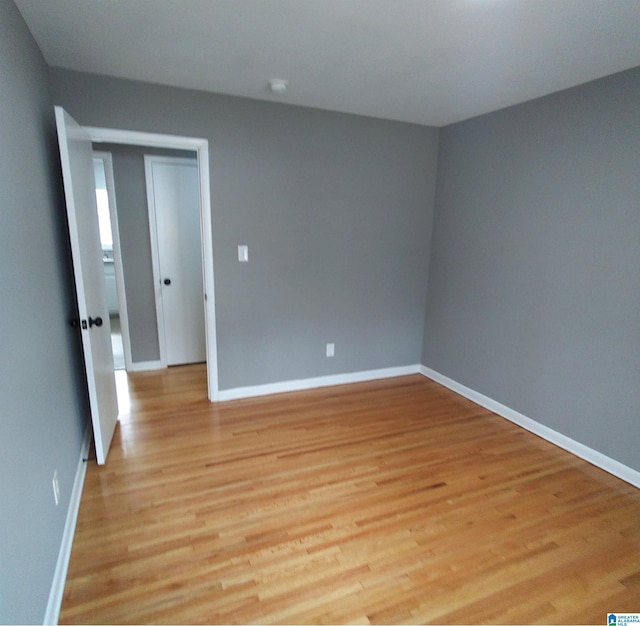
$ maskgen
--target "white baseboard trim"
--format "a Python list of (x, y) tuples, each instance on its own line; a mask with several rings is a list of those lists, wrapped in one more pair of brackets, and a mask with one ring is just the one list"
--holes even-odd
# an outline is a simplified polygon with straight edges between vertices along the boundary
[(131, 372), (151, 371), (163, 369), (167, 367), (161, 362), (163, 361), (156, 361), (132, 362), (131, 367), (127, 370)]
[(421, 365), (414, 365), (380, 369), (343, 374), (330, 375), (298, 380), (292, 380), (275, 383), (263, 384), (254, 386), (238, 387), (219, 391), (217, 401), (225, 401), (295, 391), (305, 390), (323, 387), (382, 379), (419, 373)]
[(70, 498), (62, 539), (48, 601), (43, 623), (46, 625), (58, 623), (70, 557), (73, 540), (86, 472), (87, 464), (85, 460), (89, 453), (92, 432), (90, 422), (86, 429)]
[(451, 379), (428, 367), (420, 366), (419, 370), (422, 375), (435, 381), (487, 409), (577, 456), (581, 458), (640, 489), (640, 472), (633, 469), (534, 420), (486, 396)]

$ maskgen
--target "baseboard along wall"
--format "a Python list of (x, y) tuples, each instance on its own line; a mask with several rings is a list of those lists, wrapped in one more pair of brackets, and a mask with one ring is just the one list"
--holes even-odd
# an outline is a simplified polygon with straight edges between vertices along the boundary
[(552, 443), (581, 458), (640, 489), (640, 472), (633, 469), (532, 419), (430, 368), (420, 365), (420, 373), (426, 377), (446, 387), (464, 397)]
[(89, 454), (92, 432), (91, 425), (89, 422), (86, 428), (68, 507), (60, 548), (43, 623), (47, 624), (57, 624), (61, 607), (71, 551), (80, 504), (87, 466), (86, 460)]
[[(405, 366), (318, 377), (228, 389), (219, 392), (219, 400), (224, 401), (311, 389), (409, 375), (419, 373), (500, 416), (514, 423), (640, 489), (640, 472), (633, 469), (540, 423), (432, 369), (422, 365)], [(87, 466), (85, 460), (88, 454), (91, 438), (91, 428), (87, 427), (74, 482), (61, 544), (44, 620), (44, 624), (57, 624), (63, 596), (65, 582)], [(161, 369), (147, 366), (156, 362), (147, 362), (142, 369)]]
[(404, 366), (364, 371), (345, 374), (332, 375), (236, 388), (219, 391), (217, 401), (225, 401), (318, 388), (329, 386), (382, 379), (419, 373), (483, 407), (604, 470), (640, 489), (640, 472), (635, 470), (520, 413), (424, 365)]
[(305, 379), (284, 381), (253, 386), (239, 387), (218, 391), (218, 401), (225, 401), (296, 391), (306, 390), (323, 387), (382, 379), (419, 373), (421, 365), (415, 365), (378, 369), (351, 373), (323, 376)]
[(158, 370), (166, 368), (161, 361), (145, 361), (143, 362), (132, 362), (131, 366), (128, 371), (133, 372), (151, 371)]

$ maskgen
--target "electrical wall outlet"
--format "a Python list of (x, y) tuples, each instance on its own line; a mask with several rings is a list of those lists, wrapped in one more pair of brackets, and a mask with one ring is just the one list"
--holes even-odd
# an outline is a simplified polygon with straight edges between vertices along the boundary
[(335, 344), (333, 343), (327, 343), (326, 346), (326, 356), (329, 357), (334, 357), (335, 355)]
[(60, 488), (58, 474), (56, 469), (53, 476), (52, 483), (54, 495), (55, 502), (56, 506), (59, 505), (60, 495)]

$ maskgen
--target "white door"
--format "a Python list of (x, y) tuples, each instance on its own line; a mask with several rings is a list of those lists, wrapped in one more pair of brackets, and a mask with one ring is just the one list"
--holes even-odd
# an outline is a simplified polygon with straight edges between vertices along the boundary
[(205, 322), (200, 213), (199, 175), (196, 159), (147, 156), (145, 157), (152, 249), (154, 258), (157, 302), (159, 306), (158, 318), (161, 360), (168, 365), (176, 365), (206, 361)]
[(117, 421), (118, 411), (109, 320), (104, 281), (95, 192), (92, 146), (88, 134), (61, 107), (55, 107), (55, 111), (62, 168), (79, 316), (97, 461), (100, 465), (105, 463)]

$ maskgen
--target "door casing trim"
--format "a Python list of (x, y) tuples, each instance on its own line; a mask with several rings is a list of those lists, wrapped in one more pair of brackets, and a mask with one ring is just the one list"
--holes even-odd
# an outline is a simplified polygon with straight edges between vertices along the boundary
[(209, 146), (208, 139), (136, 131), (83, 126), (94, 143), (111, 143), (173, 149), (192, 150), (197, 153), (200, 201), (203, 268), (203, 275), (205, 291), (205, 323), (208, 395), (210, 401), (217, 401), (219, 393), (216, 324), (214, 265), (211, 199), (210, 192)]

